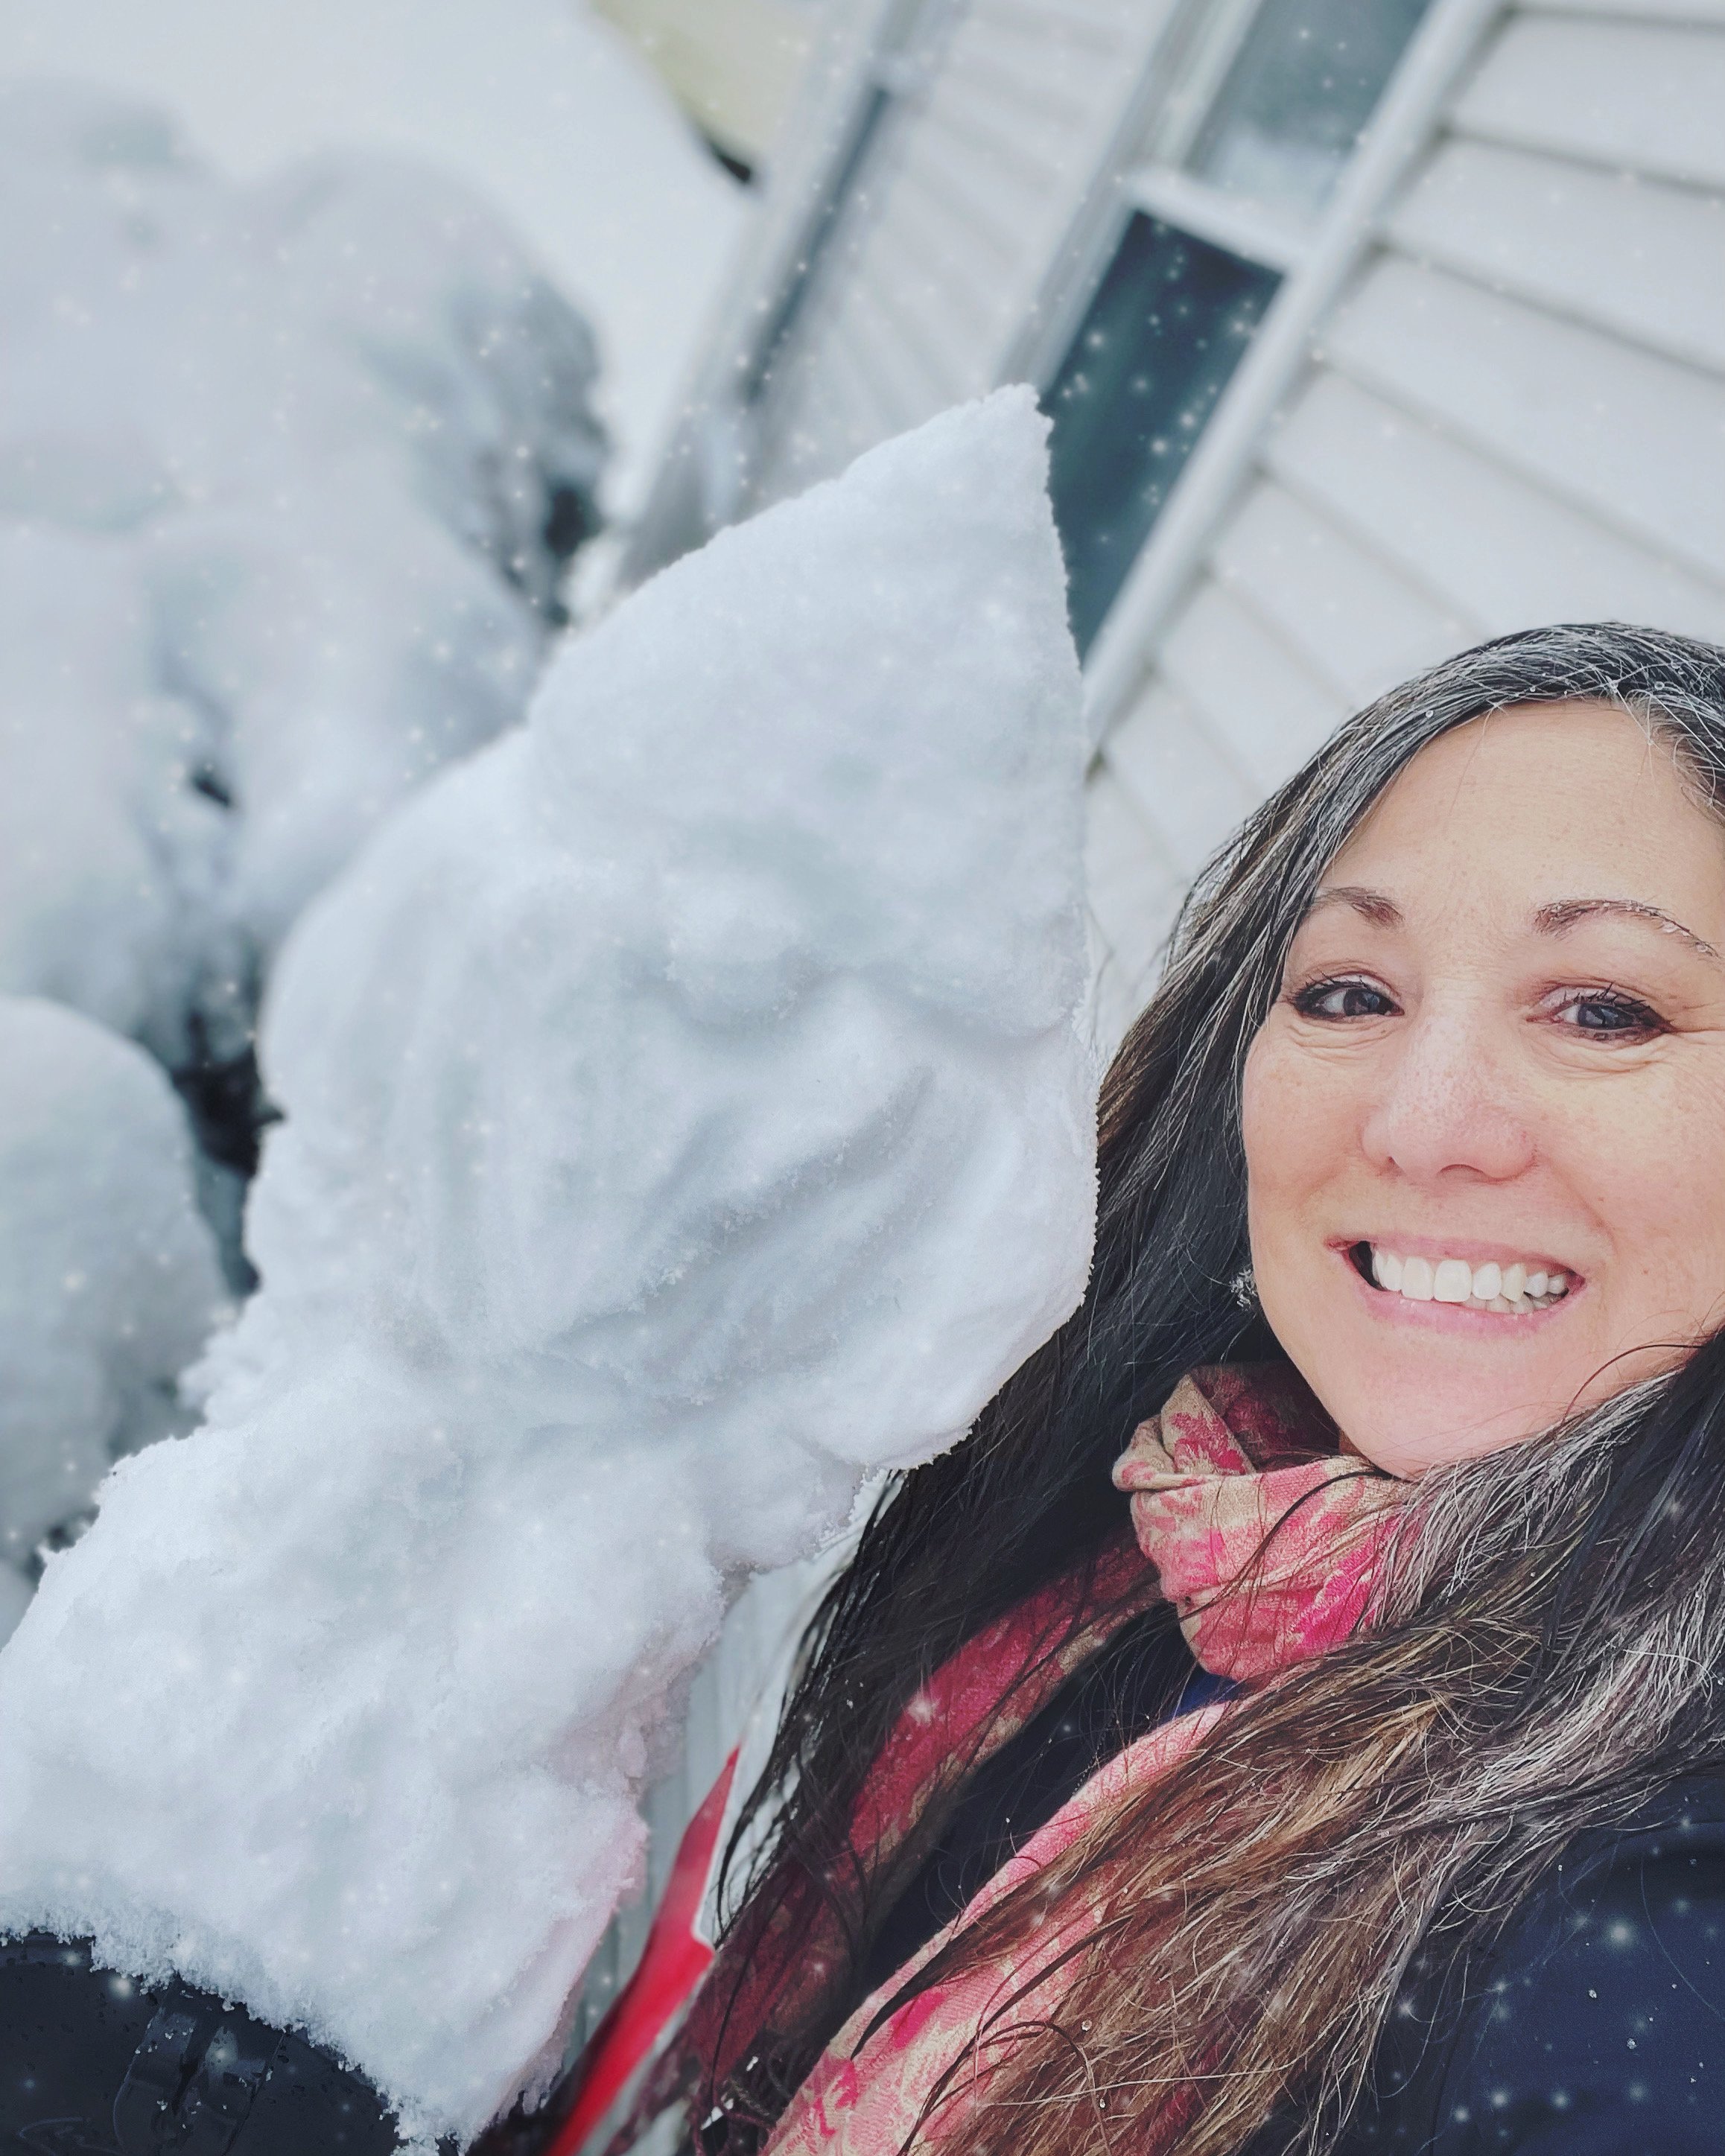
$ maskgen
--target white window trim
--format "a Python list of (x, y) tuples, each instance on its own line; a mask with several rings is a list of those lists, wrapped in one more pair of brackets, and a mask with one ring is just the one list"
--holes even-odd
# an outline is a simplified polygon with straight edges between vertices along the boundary
[(1124, 198), (1137, 208), (1168, 224), (1226, 250), (1286, 275), (1301, 265), (1311, 252), (1311, 227), (1289, 222), (1178, 170), (1148, 164), (1129, 172), (1122, 182)]
[(1194, 148), (1250, 29), (1261, 12), (1264, 0), (1191, 0), (1173, 25), (1168, 54), (1172, 64), (1169, 79), (1158, 96), (1152, 125), (1145, 136), (1143, 154), (1162, 167), (1183, 167)]
[(1508, 0), (1438, 0), (1416, 33), (1296, 267), (1291, 270), (1220, 400), (1096, 637), (1086, 665), (1086, 706), (1093, 739), (1100, 742), (1140, 685), (1150, 644), (1199, 563), (1200, 556), (1254, 459), (1266, 425), (1307, 358), (1312, 333), (1361, 259), (1394, 188), (1427, 145), (1439, 111)]

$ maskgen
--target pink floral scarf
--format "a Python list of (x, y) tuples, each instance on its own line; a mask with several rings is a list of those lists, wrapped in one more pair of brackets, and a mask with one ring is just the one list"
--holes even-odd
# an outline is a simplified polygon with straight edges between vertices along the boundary
[[(1189, 1374), (1158, 1416), (1138, 1428), (1114, 1473), (1129, 1495), (1137, 1539), (1200, 1664), (1217, 1676), (1259, 1682), (1342, 1641), (1368, 1615), (1378, 1566), (1394, 1524), (1401, 1486), (1335, 1450), (1334, 1434), (1300, 1382), (1286, 1371), (1212, 1368)], [(882, 2007), (949, 1938), (1071, 1845), (1108, 1810), (1186, 1755), (1230, 1709), (1222, 1702), (1166, 1722), (1106, 1763), (994, 1876), (957, 1919), (847, 2021), (793, 2098), (768, 2146), (769, 2156), (896, 2156), (917, 2130), (927, 2141), (944, 2138), (975, 2100), (983, 2076), (975, 2038), (993, 2009), (1042, 1975), (1091, 1919), (1078, 1895), (1043, 1926), (1033, 1947), (1009, 1964), (973, 1969), (922, 1991), (881, 2022)], [(1038, 1983), (1034, 2012), (1040, 2019), (1057, 2000), (1060, 1970)], [(966, 2055), (937, 2112), (923, 2119), (929, 2092)]]

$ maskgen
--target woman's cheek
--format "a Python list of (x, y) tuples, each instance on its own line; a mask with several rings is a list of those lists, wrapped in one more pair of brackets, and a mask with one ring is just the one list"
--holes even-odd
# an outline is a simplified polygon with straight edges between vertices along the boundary
[(1602, 1305), (1596, 1324), (1615, 1353), (1658, 1341), (1695, 1337), (1717, 1325), (1725, 1285), (1725, 1089), (1711, 1062), (1689, 1069), (1679, 1060), (1553, 1102), (1540, 1130), (1545, 1165), (1557, 1173), (1579, 1216), (1590, 1218), (1603, 1230), (1609, 1262), (1595, 1282)]
[(1697, 1338), (1717, 1328), (1725, 1289), (1725, 1091), (1709, 1067), (1690, 1072), (1679, 1069), (1658, 1074), (1657, 1082), (1617, 1101), (1577, 1147), (1573, 1176), (1607, 1234), (1617, 1281), (1611, 1328), (1620, 1348), (1647, 1342)]
[(1345, 1163), (1348, 1091), (1345, 1077), (1290, 1038), (1286, 1022), (1279, 1011), (1265, 1022), (1248, 1054), (1242, 1091), (1242, 1131), (1252, 1203), (1268, 1230), (1272, 1213), (1286, 1226), (1287, 1210), (1319, 1190)]
[(1323, 1268), (1313, 1260), (1317, 1233), (1309, 1217), (1312, 1204), (1336, 1173), (1337, 1156), (1336, 1111), (1321, 1081), (1328, 1074), (1312, 1068), (1312, 1059), (1282, 1035), (1273, 1018), (1260, 1032), (1248, 1060), (1242, 1098), (1242, 1132), (1248, 1171), (1248, 1223), (1257, 1296), (1266, 1317), (1286, 1350), (1304, 1367), (1318, 1313), (1309, 1306), (1320, 1287)]

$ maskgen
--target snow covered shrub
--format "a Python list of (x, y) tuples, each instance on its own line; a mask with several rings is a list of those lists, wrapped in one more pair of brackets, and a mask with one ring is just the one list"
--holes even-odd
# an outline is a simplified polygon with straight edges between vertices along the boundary
[(174, 1379), (203, 1345), (224, 1302), (212, 1240), (192, 1200), (191, 1147), (181, 1108), (158, 1067), (141, 1050), (79, 1014), (45, 1001), (0, 995), (0, 1635), (10, 1629), (26, 1593), (25, 1577), (42, 1538), (77, 1518), (114, 1458), (195, 1419), (179, 1406)]
[(0, 992), (52, 997), (147, 1044), (171, 1066), (187, 1055), (187, 1013), (216, 993), (217, 978), (233, 973), (234, 957), (222, 899), (228, 820), (197, 783), (214, 752), (206, 712), (162, 690), (153, 604), (139, 550), (114, 536), (0, 524)]
[(334, 351), (348, 355), (418, 465), (423, 495), (455, 536), (482, 551), (548, 615), (557, 612), (557, 575), (563, 559), (593, 527), (605, 444), (588, 403), (598, 371), (593, 339), (586, 325), (534, 268), (509, 234), (463, 187), (409, 160), (328, 154), (296, 167), (255, 193), (248, 209), (254, 244), (274, 275), (286, 280), (290, 309)]
[[(141, 960), (127, 1018), (111, 985), (100, 1011), (162, 1045), (193, 1019), (224, 1055), (245, 1034), (251, 990), (293, 917), (370, 829), (434, 770), (519, 719), (557, 607), (557, 574), (572, 536), (590, 525), (603, 447), (588, 403), (597, 365), (590, 334), (484, 209), (440, 175), (383, 160), (326, 157), (254, 189), (228, 185), (194, 160), (161, 115), (72, 85), (0, 85), (0, 520), (13, 519), (9, 559), (21, 558), (47, 526), (100, 534), (134, 554), (136, 663), (100, 721), (116, 737), (153, 698), (176, 702), (196, 756), (162, 758), (152, 746), (90, 765), (58, 813), (80, 860), (123, 823), (131, 844), (177, 854), (189, 783), (225, 827), (198, 869), (177, 972), (205, 993), (177, 1012), (160, 1007), (162, 966)], [(27, 725), (0, 738), (0, 788), (29, 789), (40, 739)], [(34, 693), (41, 654), (0, 644), (0, 698)], [(103, 909), (91, 886), (91, 937), (121, 950), (139, 942), (137, 928)], [(28, 943), (33, 902), (0, 932)]]
[(83, 1542), (56, 1558), (0, 1666), (0, 1923), (90, 1935), (116, 1966), (186, 1978), (332, 2045), (388, 2094), (410, 2133), (466, 2137), (552, 2066), (580, 1972), (639, 1862), (638, 1794), (654, 1727), (750, 1569), (783, 1564), (836, 1530), (866, 1473), (939, 1451), (1077, 1301), (1089, 1263), (1095, 1166), (1079, 867), (1084, 737), (1040, 417), (1020, 391), (960, 410), (862, 459), (845, 478), (721, 535), (563, 649), (519, 731), (436, 780), (384, 827), (297, 925), (266, 1013), (264, 1070), (286, 1120), (270, 1135), (247, 1224), (264, 1286), (208, 1363), (205, 1427), (121, 1466)]
[[(263, 1111), (250, 1048), (259, 986), (292, 921), (373, 829), (434, 772), (519, 721), (554, 619), (560, 562), (593, 511), (603, 446), (588, 404), (597, 366), (591, 335), (480, 205), (439, 176), (403, 163), (328, 156), (254, 189), (231, 186), (194, 159), (162, 115), (77, 85), (3, 84), (0, 99), (0, 993), (51, 997), (147, 1045), (180, 1082), (205, 1148), (198, 1182), (237, 1278), (239, 1198)], [(87, 1505), (119, 1424), (96, 1394), (144, 1352), (158, 1390), (204, 1327), (159, 1326), (136, 1348), (120, 1289), (79, 1303), (80, 1331), (40, 1335), (28, 1397), (0, 1403), (0, 1551), (31, 1548), (45, 1528)], [(87, 1129), (90, 1189), (121, 1175), (124, 1144), (150, 1148), (131, 1168), (138, 1191), (185, 1183), (183, 1147), (162, 1135), (172, 1101)], [(100, 1117), (105, 1096), (83, 1086), (54, 1126), (58, 1175), (73, 1177), (78, 1140), (72, 1103)], [(31, 1214), (0, 1223), (7, 1265), (24, 1278)], [(69, 1183), (66, 1235), (88, 1228)], [(54, 1352), (67, 1358), (58, 1392), (45, 1374)]]

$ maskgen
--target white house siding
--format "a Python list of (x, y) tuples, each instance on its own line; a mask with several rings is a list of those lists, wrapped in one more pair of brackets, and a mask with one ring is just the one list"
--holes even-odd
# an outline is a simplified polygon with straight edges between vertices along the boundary
[(933, 80), (886, 121), (840, 227), (835, 228), (753, 423), (758, 450), (749, 496), (757, 505), (796, 491), (839, 469), (861, 450), (997, 383), (1034, 308), (1039, 285), (1079, 210), (1173, 0), (972, 0), (957, 13)]
[[(1373, 248), (1241, 475), (1233, 505), (1196, 562), (1188, 593), (1145, 644), (1142, 680), (1105, 738), (1096, 774), (1095, 910), (1106, 951), (1100, 1013), (1119, 1024), (1146, 993), (1171, 916), (1143, 896), (1183, 876), (1247, 805), (1292, 771), (1346, 710), (1467, 640), (1545, 620), (1613, 617), (1643, 619), (1725, 640), (1725, 0), (1543, 0), (1505, 11), (1443, 117), (1420, 166), (1384, 214)], [(1122, 833), (1142, 832), (1140, 859)]]

